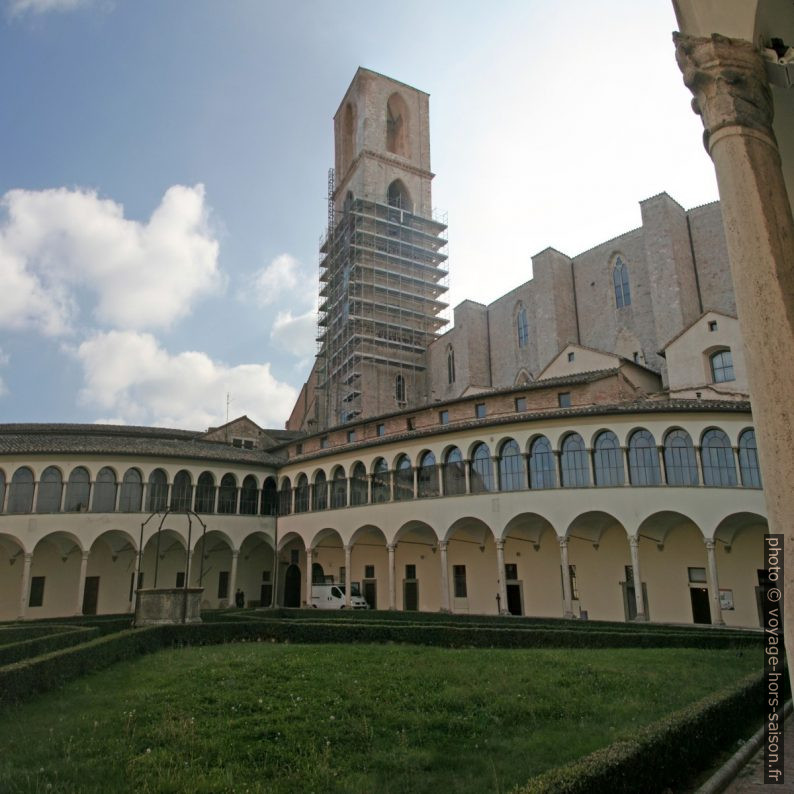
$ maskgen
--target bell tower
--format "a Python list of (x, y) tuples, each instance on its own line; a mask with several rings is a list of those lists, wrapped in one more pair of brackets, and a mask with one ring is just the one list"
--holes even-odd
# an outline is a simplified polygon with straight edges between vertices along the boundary
[(317, 410), (320, 429), (363, 418), (398, 410), (426, 402), (426, 349), (446, 321), (438, 315), (448, 305), (439, 300), (446, 290), (445, 224), (432, 217), (428, 94), (371, 71), (359, 67), (334, 118), (335, 144), (335, 167), (329, 174), (329, 223), (320, 251), (320, 312), (318, 320)]

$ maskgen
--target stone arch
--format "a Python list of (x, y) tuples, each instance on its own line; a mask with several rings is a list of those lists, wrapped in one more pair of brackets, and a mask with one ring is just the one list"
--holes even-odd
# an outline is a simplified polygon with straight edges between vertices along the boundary
[(0, 579), (0, 620), (12, 620), (17, 618), (20, 606), (21, 589), (24, 564), (24, 556), (27, 551), (23, 539), (8, 533), (0, 532), (0, 569), (4, 571)]
[(343, 176), (347, 171), (355, 157), (356, 149), (356, 133), (357, 111), (355, 104), (351, 102), (347, 102), (343, 111), (341, 143), (341, 170), (339, 176)]
[(399, 92), (394, 92), (388, 99), (386, 105), (386, 151), (404, 157), (409, 157), (409, 116), (406, 102)]
[[(81, 604), (82, 593), (78, 594), (82, 557), (85, 550), (79, 537), (70, 532), (58, 530), (50, 533), (39, 539), (34, 548), (31, 564), (27, 614), (27, 618), (52, 617), (78, 613)], [(41, 597), (39, 601), (33, 596), (36, 590)]]
[[(404, 183), (401, 179), (395, 179), (389, 184), (386, 197), (388, 205), (395, 208), (409, 212), (413, 212), (413, 202), (410, 193)], [(398, 395), (398, 401), (403, 401), (405, 397), (403, 394), (402, 398)]]
[(83, 611), (87, 614), (118, 613), (128, 611), (132, 604), (132, 596), (135, 588), (134, 577), (138, 553), (138, 542), (129, 532), (118, 529), (112, 529), (101, 533), (92, 541), (86, 569), (86, 577), (95, 577), (91, 587), (86, 588), (86, 599), (83, 604)]
[(271, 535), (259, 529), (246, 535), (240, 545), (236, 575), (236, 580), (229, 585), (229, 606), (234, 602), (237, 589), (242, 591), (244, 603), (259, 602), (260, 607), (268, 607), (273, 604), (274, 584), (276, 579), (274, 542)]

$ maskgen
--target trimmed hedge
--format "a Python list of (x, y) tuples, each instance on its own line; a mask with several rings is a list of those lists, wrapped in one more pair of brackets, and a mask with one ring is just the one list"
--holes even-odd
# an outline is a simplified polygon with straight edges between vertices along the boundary
[(84, 627), (76, 626), (72, 628), (65, 628), (45, 636), (36, 637), (10, 644), (0, 646), (0, 667), (60, 649), (80, 644), (98, 636), (98, 629), (94, 627)]
[(514, 794), (653, 794), (687, 782), (710, 763), (718, 752), (744, 735), (748, 726), (759, 718), (759, 704), (763, 704), (764, 682), (763, 673), (751, 675), (733, 687), (711, 695), (638, 731), (635, 737), (614, 743), (575, 762), (547, 772), (514, 789)]
[(26, 624), (18, 623), (5, 626), (0, 626), (0, 647), (14, 643), (32, 639), (43, 636), (51, 635), (55, 633), (71, 631), (71, 627), (54, 624)]

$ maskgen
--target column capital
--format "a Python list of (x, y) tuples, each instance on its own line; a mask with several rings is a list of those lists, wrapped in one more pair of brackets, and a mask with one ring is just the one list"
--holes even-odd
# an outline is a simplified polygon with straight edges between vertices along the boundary
[(26, 552), (23, 554), (23, 558), (25, 562), (31, 562), (33, 558), (33, 553), (31, 552)]
[(240, 553), (240, 550), (238, 549), (232, 549), (231, 552), (233, 558), (238, 558)]
[(558, 538), (559, 544), (561, 548), (567, 548), (568, 544), (568, 538), (566, 537), (560, 537), (562, 538)]
[(346, 544), (344, 545), (344, 549), (345, 553), (349, 553), (352, 552), (353, 545), (352, 543), (350, 544)]
[(89, 558), (90, 554), (90, 550), (83, 550), (82, 553), (82, 560), (86, 562)]
[(712, 539), (705, 539), (704, 542), (707, 551), (713, 551), (715, 548), (715, 541)]
[(639, 545), (640, 540), (639, 536), (635, 535), (629, 535), (628, 539), (630, 544), (633, 548), (637, 548)]
[(394, 553), (396, 549), (396, 543), (389, 543), (391, 544), (387, 544), (387, 551), (391, 553)]
[(441, 550), (446, 552), (449, 542), (448, 540), (440, 540), (438, 544)]
[(701, 116), (704, 127), (703, 143), (709, 155), (716, 141), (725, 134), (729, 134), (728, 128), (736, 128), (736, 132), (751, 130), (777, 150), (777, 145), (772, 129), (773, 107), (772, 95), (761, 55), (750, 42), (714, 34), (709, 37), (696, 37), (674, 32), (673, 37), (676, 49), (676, 57), (685, 84), (693, 94), (692, 108), (695, 113)]
[(501, 538), (496, 538), (495, 543), (497, 550), (503, 550), (505, 545), (505, 540)]

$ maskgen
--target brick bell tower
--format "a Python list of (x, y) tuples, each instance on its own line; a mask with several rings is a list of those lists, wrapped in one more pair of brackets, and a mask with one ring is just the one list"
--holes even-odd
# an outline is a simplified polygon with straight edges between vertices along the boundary
[(320, 302), (318, 322), (317, 389), (316, 409), (319, 429), (420, 404), (426, 401), (426, 349), (446, 321), (438, 315), (447, 305), (439, 299), (446, 290), (445, 224), (432, 218), (428, 94), (377, 73), (359, 67), (334, 117), (335, 167), (329, 173), (329, 212), (327, 233), (320, 247)]

